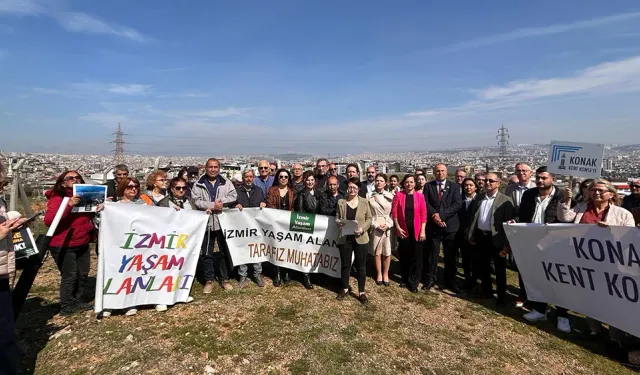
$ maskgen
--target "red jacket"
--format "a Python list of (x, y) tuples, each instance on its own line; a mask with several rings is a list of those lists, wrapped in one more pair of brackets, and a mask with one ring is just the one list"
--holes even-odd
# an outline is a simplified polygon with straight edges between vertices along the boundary
[[(413, 193), (414, 207), (414, 223), (413, 221), (414, 228), (415, 240), (419, 241), (422, 223), (426, 223), (427, 219), (427, 211), (426, 202), (423, 194), (417, 191)], [(399, 227), (408, 233), (405, 217), (405, 209), (406, 193), (403, 191), (398, 191), (396, 194), (392, 203), (392, 217), (398, 221)]]
[[(94, 223), (90, 220), (94, 217), (94, 213), (71, 213), (72, 206), (67, 205), (65, 209), (59, 224), (55, 231), (50, 243), (50, 247), (77, 247), (85, 245), (89, 243), (91, 239), (91, 235), (94, 228)], [(62, 202), (63, 197), (55, 194), (51, 189), (44, 194), (49, 199), (44, 219), (45, 226), (50, 226)], [(72, 190), (68, 188), (66, 196), (72, 197)]]

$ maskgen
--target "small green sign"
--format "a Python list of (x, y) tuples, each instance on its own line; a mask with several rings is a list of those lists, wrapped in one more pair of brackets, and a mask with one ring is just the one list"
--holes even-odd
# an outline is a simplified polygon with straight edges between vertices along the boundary
[(292, 212), (290, 218), (290, 230), (293, 231), (302, 232), (312, 234), (314, 233), (315, 214)]

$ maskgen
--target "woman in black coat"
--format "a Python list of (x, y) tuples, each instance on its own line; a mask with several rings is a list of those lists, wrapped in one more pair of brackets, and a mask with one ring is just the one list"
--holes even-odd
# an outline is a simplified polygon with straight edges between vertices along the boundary
[[(321, 194), (320, 190), (315, 188), (315, 177), (312, 171), (306, 171), (303, 175), (304, 188), (297, 193), (294, 204), (294, 211), (304, 213), (315, 214), (319, 212), (319, 199)], [(313, 289), (313, 285), (311, 282), (309, 273), (302, 273), (303, 278), (302, 282), (306, 289)]]

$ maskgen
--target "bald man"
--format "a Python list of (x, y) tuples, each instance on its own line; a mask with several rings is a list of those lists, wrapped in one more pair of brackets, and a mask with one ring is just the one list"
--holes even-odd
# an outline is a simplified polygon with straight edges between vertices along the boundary
[(267, 192), (269, 188), (273, 185), (274, 181), (274, 176), (271, 175), (271, 168), (270, 163), (266, 160), (261, 160), (258, 164), (258, 168), (259, 176), (254, 180), (254, 184), (258, 187), (263, 191), (265, 197), (267, 196)]

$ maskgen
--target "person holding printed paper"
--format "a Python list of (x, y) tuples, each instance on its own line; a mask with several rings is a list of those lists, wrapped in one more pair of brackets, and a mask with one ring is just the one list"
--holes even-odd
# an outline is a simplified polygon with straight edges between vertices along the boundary
[[(569, 188), (565, 188), (563, 194), (563, 198), (558, 202), (557, 207), (559, 221), (564, 222), (580, 224), (595, 224), (602, 227), (615, 226), (635, 226), (635, 222), (632, 214), (623, 208), (618, 206), (620, 200), (617, 190), (609, 181), (602, 179), (595, 179), (589, 186), (587, 200), (571, 208), (571, 200), (574, 192)], [(625, 336), (624, 332), (610, 325), (609, 332), (611, 340), (615, 342), (622, 347)], [(593, 336), (598, 335), (601, 331), (601, 323), (594, 319), (587, 317), (586, 320)]]
[(418, 284), (422, 275), (423, 259), (423, 247), (426, 236), (425, 228), (427, 219), (427, 208), (424, 196), (420, 193), (415, 191), (415, 179), (414, 175), (406, 174), (402, 181), (403, 190), (397, 192), (392, 203), (392, 215), (399, 243), (399, 251), (401, 267), (402, 281), (399, 287), (406, 287), (413, 293), (418, 293)]
[[(44, 218), (45, 226), (51, 226), (65, 196), (70, 198), (63, 212), (62, 217), (51, 239), (49, 247), (53, 258), (61, 274), (60, 294), (61, 316), (66, 316), (91, 309), (93, 305), (81, 302), (90, 266), (90, 258), (89, 245), (95, 228), (93, 223), (94, 213), (72, 213), (72, 208), (80, 202), (80, 196), (73, 196), (73, 185), (85, 183), (78, 171), (68, 170), (59, 175), (53, 188), (45, 192), (48, 202)], [(96, 212), (102, 211), (103, 205), (99, 205)]]
[[(237, 194), (237, 204), (236, 206), (241, 212), (243, 208), (254, 208), (258, 207), (262, 208), (266, 207), (266, 198), (262, 189), (255, 184), (255, 174), (254, 170), (250, 168), (246, 168), (242, 173), (242, 178), (243, 184), (236, 188)], [(248, 281), (248, 264), (243, 264), (238, 266), (238, 273), (240, 278), (238, 286), (241, 289), (245, 287)], [(254, 263), (252, 265), (255, 282), (260, 287), (264, 287), (264, 281), (262, 277), (262, 263)]]
[(370, 243), (370, 252), (375, 258), (375, 263), (377, 274), (376, 283), (379, 287), (381, 285), (389, 286), (389, 278), (388, 274), (390, 263), (390, 258), (392, 249), (390, 240), (391, 228), (393, 225), (393, 220), (391, 216), (391, 211), (393, 199), (393, 194), (385, 189), (387, 180), (387, 176), (381, 173), (377, 175), (374, 182), (375, 186), (374, 192), (368, 194), (367, 198), (372, 215), (372, 228), (371, 232), (372, 236)]
[[(368, 298), (365, 292), (366, 270), (367, 248), (369, 240), (368, 231), (372, 223), (372, 217), (368, 201), (366, 199), (359, 196), (360, 182), (358, 178), (352, 178), (348, 180), (347, 191), (347, 197), (338, 201), (338, 207), (336, 219), (336, 223), (340, 229), (338, 241), (341, 263), (341, 289), (336, 299), (341, 301), (345, 298), (349, 291), (349, 278), (351, 267), (351, 261), (354, 257), (354, 264), (358, 273), (358, 300), (363, 304), (368, 303)], [(347, 222), (356, 227), (353, 231), (348, 230)]]
[[(295, 196), (293, 185), (290, 172), (283, 168), (276, 170), (274, 186), (269, 188), (267, 196), (267, 207), (270, 208), (291, 211), (293, 211)], [(283, 280), (281, 278), (280, 271), (280, 267), (274, 265), (274, 274), (273, 283), (274, 287), (280, 287)], [(287, 270), (285, 267), (283, 278), (285, 283), (291, 281)]]

